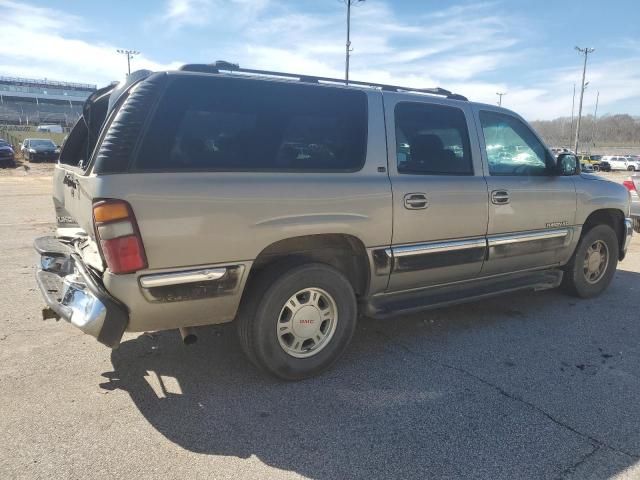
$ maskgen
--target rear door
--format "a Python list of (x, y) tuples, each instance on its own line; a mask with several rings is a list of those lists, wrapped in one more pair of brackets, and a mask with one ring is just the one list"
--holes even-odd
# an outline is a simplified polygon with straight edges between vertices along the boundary
[(392, 93), (384, 93), (384, 99), (389, 157), (388, 161), (393, 192), (393, 237), (392, 246), (393, 266), (388, 291), (398, 291), (475, 278), (479, 274), (486, 251), (486, 235), (488, 215), (487, 187), (482, 171), (480, 154), (475, 131), (468, 103), (428, 97), (421, 98)]
[(558, 176), (555, 171), (555, 161), (542, 142), (528, 125), (517, 116), (501, 109), (492, 110), (488, 105), (475, 107), (486, 168), (486, 177), (489, 193), (489, 219), (487, 235), (489, 249), (488, 258), (483, 267), (483, 274), (498, 274), (554, 265), (567, 256), (575, 230), (576, 202), (576, 192), (573, 176)]

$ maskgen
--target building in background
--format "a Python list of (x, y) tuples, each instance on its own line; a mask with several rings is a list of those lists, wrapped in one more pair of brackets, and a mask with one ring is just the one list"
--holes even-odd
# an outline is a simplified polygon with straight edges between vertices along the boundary
[(42, 124), (72, 126), (82, 113), (82, 106), (87, 97), (97, 90), (95, 85), (66, 82), (52, 81), (44, 79), (34, 79), (7, 77), (0, 77), (0, 124), (9, 125), (38, 125)]

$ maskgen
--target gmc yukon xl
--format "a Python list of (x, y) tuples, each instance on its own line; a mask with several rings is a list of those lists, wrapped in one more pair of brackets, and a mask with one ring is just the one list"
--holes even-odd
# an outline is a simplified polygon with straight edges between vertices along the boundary
[(623, 259), (632, 234), (629, 197), (625, 187), (581, 172), (575, 156), (566, 153), (555, 158), (530, 126), (517, 114), (497, 106), (478, 104), (440, 88), (419, 90), (395, 86), (252, 70), (224, 62), (208, 65), (191, 64), (173, 72), (135, 72), (127, 81), (95, 92), (86, 102), (82, 116), (66, 140), (54, 176), (53, 197), (57, 220), (56, 236), (37, 238), (34, 246), (41, 256), (37, 279), (47, 305), (43, 316), (63, 318), (109, 347), (117, 347), (124, 332), (179, 329), (186, 341), (194, 339), (192, 326), (236, 322), (241, 346), (254, 364), (282, 379), (301, 379), (321, 372), (335, 362), (351, 340), (358, 315), (380, 318), (521, 290), (538, 290), (559, 287), (583, 299), (600, 294), (612, 280), (618, 261)]

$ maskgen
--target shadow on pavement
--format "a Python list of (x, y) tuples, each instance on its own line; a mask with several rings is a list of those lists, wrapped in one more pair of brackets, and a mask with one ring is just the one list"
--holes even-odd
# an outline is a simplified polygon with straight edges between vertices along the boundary
[(242, 355), (232, 326), (201, 328), (198, 345), (184, 348), (177, 332), (162, 332), (127, 341), (112, 353), (113, 372), (106, 372), (103, 388), (126, 390), (144, 417), (169, 440), (192, 452), (245, 458), (254, 455), (268, 465), (317, 479), (466, 477), (489, 478), (555, 478), (574, 474), (583, 479), (589, 471), (605, 478), (637, 463), (640, 453), (640, 352), (640, 274), (619, 270), (610, 289), (597, 300), (576, 300), (557, 292), (521, 293), (482, 302), (384, 321), (361, 320), (351, 348), (333, 370), (315, 379), (297, 383), (283, 383), (260, 374)]

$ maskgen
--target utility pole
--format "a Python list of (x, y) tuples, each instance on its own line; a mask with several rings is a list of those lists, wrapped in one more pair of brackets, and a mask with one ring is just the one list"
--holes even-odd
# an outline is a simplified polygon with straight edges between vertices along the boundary
[(366, 0), (343, 0), (347, 6), (347, 20), (346, 43), (345, 71), (345, 83), (348, 84), (349, 82), (349, 67), (351, 47), (350, 34), (350, 23), (351, 7), (356, 4), (364, 2)]
[(132, 57), (139, 54), (140, 53), (139, 51), (122, 49), (117, 49), (117, 53), (121, 54), (126, 55), (127, 59), (127, 75), (130, 75), (131, 71), (130, 65), (130, 61)]
[(581, 117), (582, 109), (584, 93), (586, 85), (585, 82), (587, 60), (589, 54), (594, 52), (596, 49), (587, 47), (581, 48), (576, 46), (575, 48), (579, 53), (584, 55), (584, 61), (582, 79), (582, 84), (579, 105), (577, 122), (576, 129), (576, 133), (574, 145), (574, 151), (577, 156), (578, 153), (579, 140)]
[(575, 100), (575, 94), (576, 90), (575, 89), (576, 85), (574, 82), (573, 87), (573, 98), (572, 102), (571, 119), (570, 132), (568, 144), (570, 144), (571, 140), (573, 136), (573, 124), (574, 120)]
[(499, 98), (498, 102), (498, 106), (501, 106), (502, 104), (502, 97), (508, 93), (505, 92), (496, 92), (496, 96), (497, 94)]
[(599, 97), (599, 92), (598, 90), (597, 95), (595, 108), (594, 115), (593, 124), (592, 139), (591, 140), (594, 147), (595, 147), (595, 143), (597, 128), (597, 116)]

